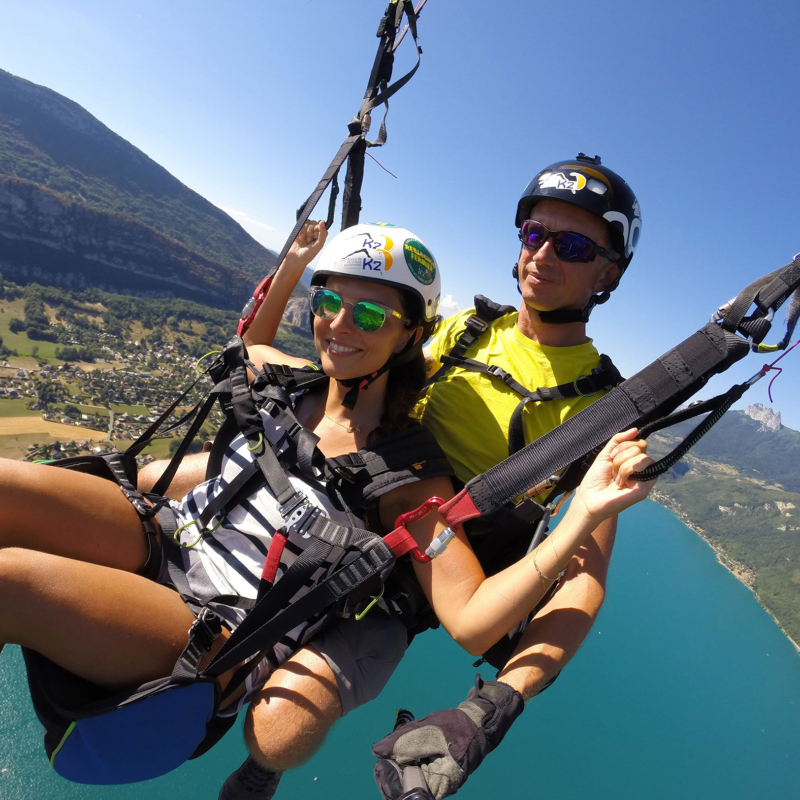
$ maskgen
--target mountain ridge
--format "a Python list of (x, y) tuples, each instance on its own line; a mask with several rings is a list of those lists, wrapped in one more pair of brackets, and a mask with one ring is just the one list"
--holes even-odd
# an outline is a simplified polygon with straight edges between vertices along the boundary
[[(97, 267), (104, 264), (112, 271), (103, 287), (111, 291), (146, 292), (156, 296), (180, 296), (222, 307), (239, 308), (257, 283), (275, 262), (276, 255), (251, 238), (238, 223), (179, 180), (72, 100), (0, 69), (0, 235), (3, 245), (2, 270), (16, 279), (70, 285), (65, 273), (73, 273), (72, 283), (82, 268), (88, 273), (84, 286), (100, 280)], [(146, 276), (151, 288), (142, 288), (142, 275)], [(70, 263), (65, 271), (62, 260)]]

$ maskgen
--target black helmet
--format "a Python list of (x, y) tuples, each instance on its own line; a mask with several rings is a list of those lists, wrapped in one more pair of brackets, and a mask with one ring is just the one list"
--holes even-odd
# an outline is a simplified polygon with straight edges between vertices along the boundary
[[(531, 210), (542, 198), (553, 198), (576, 205), (607, 221), (609, 225), (612, 248), (623, 256), (617, 261), (622, 276), (636, 250), (641, 229), (641, 215), (638, 201), (627, 183), (618, 175), (602, 165), (599, 155), (592, 158), (580, 152), (574, 161), (557, 162), (545, 168), (529, 183), (518, 203), (515, 226), (520, 227), (529, 216)], [(617, 282), (609, 290), (616, 288)]]

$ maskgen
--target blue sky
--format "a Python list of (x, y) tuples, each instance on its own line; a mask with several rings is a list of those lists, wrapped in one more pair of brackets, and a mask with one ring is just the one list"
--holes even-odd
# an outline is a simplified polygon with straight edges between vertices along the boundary
[[(785, 2), (591, 2), (576, 0), (549, 3), (428, 0), (419, 23), (424, 62), (417, 75), (391, 102), (388, 145), (373, 153), (397, 179), (368, 160), (362, 220), (388, 220), (415, 230), (437, 256), (452, 307), (467, 307), (476, 292), (510, 303), (518, 298), (509, 272), (519, 249), (512, 220), (520, 191), (543, 165), (584, 152), (597, 154), (630, 182), (643, 208), (643, 231), (639, 250), (612, 301), (595, 312), (590, 330), (597, 344), (629, 375), (704, 324), (714, 309), (759, 275), (786, 264), (800, 249), (800, 208), (795, 179), (800, 109), (796, 34), (800, 27), (800, 4)], [(359, 106), (377, 43), (374, 35), (385, 0), (193, 2), (30, 0), (0, 5), (0, 67), (70, 97), (240, 222), (256, 238), (277, 250), (291, 228), (296, 208), (312, 190), (346, 133), (346, 124)], [(800, 430), (800, 353), (785, 358), (786, 370), (772, 389), (785, 423)], [(752, 356), (712, 383), (705, 395), (754, 374), (764, 359)], [(414, 63), (410, 38), (399, 55), (395, 75)], [(744, 400), (768, 404), (765, 379)]]

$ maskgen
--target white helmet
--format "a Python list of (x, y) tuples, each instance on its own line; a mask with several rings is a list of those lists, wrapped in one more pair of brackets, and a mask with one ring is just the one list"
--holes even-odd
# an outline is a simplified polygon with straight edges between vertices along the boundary
[(320, 279), (325, 276), (337, 275), (381, 282), (411, 292), (421, 299), (423, 320), (430, 323), (437, 318), (440, 295), (440, 276), (435, 258), (422, 241), (407, 229), (384, 223), (361, 223), (341, 231), (329, 242), (320, 255), (313, 274), (312, 285), (323, 283)]

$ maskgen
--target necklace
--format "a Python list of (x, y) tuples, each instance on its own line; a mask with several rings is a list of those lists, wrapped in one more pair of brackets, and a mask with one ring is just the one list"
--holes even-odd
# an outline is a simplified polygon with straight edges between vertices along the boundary
[(357, 425), (349, 426), (342, 423), (333, 418), (325, 412), (323, 412), (325, 418), (334, 424), (346, 430), (347, 433), (361, 433), (361, 426)]

